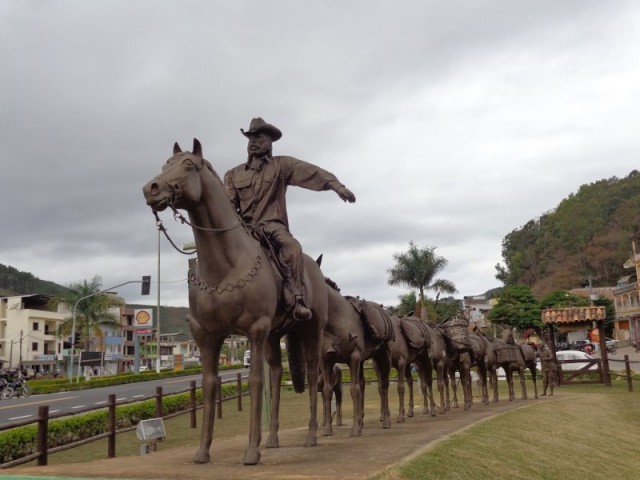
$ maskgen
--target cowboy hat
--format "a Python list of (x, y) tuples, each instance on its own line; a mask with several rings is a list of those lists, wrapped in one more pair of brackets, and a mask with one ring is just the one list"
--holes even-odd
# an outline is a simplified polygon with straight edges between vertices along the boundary
[(252, 134), (263, 132), (269, 135), (274, 142), (281, 138), (282, 133), (276, 126), (266, 123), (262, 118), (258, 117), (251, 120), (249, 130), (245, 131), (241, 128), (242, 134), (248, 137)]

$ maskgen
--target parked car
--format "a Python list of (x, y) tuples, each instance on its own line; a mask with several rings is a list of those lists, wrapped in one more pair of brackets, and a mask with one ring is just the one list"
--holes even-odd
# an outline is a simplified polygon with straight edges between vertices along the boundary
[[(556, 352), (556, 357), (559, 363), (565, 360), (595, 360), (594, 357), (582, 351), (574, 350), (565, 350)], [(573, 363), (561, 364), (562, 369), (565, 371), (572, 371), (579, 370), (587, 366), (588, 363), (577, 362)], [(589, 370), (597, 370), (597, 364), (594, 364), (589, 367)], [(537, 362), (537, 368), (541, 370), (540, 362)]]
[(571, 345), (572, 350), (584, 351), (587, 346), (589, 346), (591, 350), (591, 352), (595, 351), (595, 346), (593, 343), (588, 340), (578, 340), (574, 342)]
[(250, 366), (251, 358), (251, 354), (250, 350), (248, 350), (244, 352), (243, 363), (244, 367), (248, 367)]
[(618, 340), (616, 340), (606, 337), (605, 340), (606, 345), (607, 349), (611, 350), (612, 349), (616, 349), (619, 347), (619, 343)]

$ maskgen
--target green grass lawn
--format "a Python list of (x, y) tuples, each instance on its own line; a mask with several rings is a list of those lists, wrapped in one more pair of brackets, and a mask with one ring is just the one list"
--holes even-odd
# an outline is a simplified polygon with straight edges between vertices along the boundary
[(539, 402), (522, 409), (511, 411), (471, 427), (427, 448), (406, 464), (397, 465), (380, 475), (374, 480), (435, 479), (555, 479), (606, 479), (615, 480), (640, 478), (640, 395), (636, 392), (629, 393), (625, 381), (614, 381), (613, 387), (571, 385), (556, 389), (556, 394), (567, 398), (560, 402)]
[[(529, 401), (525, 407), (496, 416), (457, 433), (440, 442), (428, 446), (407, 463), (395, 465), (374, 480), (435, 479), (606, 479), (611, 480), (640, 478), (640, 393), (628, 393), (625, 381), (615, 381), (612, 388), (596, 385), (576, 385), (557, 388), (556, 393), (560, 401)], [(159, 451), (192, 445), (195, 453), (199, 443), (201, 420), (199, 412), (196, 430), (191, 428), (188, 414), (165, 420), (167, 439), (159, 444)], [(245, 397), (243, 412), (238, 412), (235, 400), (223, 404), (223, 418), (215, 423), (214, 442), (235, 436), (248, 434), (249, 399)], [(281, 429), (299, 428), (308, 422), (308, 396), (286, 391), (282, 394)], [(107, 458), (107, 441), (101, 440), (84, 446), (50, 455), (49, 464), (65, 464)], [(133, 431), (117, 435), (117, 457), (139, 455), (140, 442)], [(380, 409), (376, 386), (366, 388), (365, 412), (368, 418), (375, 417)], [(346, 387), (342, 413), (349, 423), (351, 416), (351, 400)], [(389, 393), (392, 416), (397, 412), (397, 387), (393, 382)], [(505, 384), (500, 381), (501, 403), (507, 398)], [(533, 388), (529, 381), (528, 390), (532, 399)], [(518, 384), (515, 390), (519, 398), (520, 391)]]

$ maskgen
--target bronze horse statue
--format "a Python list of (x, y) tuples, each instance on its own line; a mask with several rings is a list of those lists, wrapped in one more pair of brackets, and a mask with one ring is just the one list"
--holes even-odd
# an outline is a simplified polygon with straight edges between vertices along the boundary
[[(337, 365), (335, 365), (329, 376), (333, 396), (335, 399), (335, 413), (331, 415), (336, 417), (336, 426), (343, 426), (342, 415), (343, 383), (342, 376), (342, 369)], [(323, 394), (324, 384), (324, 375), (320, 374), (318, 382), (318, 391)]]
[(493, 344), (496, 355), (496, 365), (504, 369), (509, 391), (509, 401), (515, 400), (515, 395), (513, 377), (513, 372), (517, 371), (519, 374), (522, 396), (522, 400), (527, 399), (527, 391), (525, 379), (525, 369), (529, 369), (531, 373), (534, 387), (534, 395), (538, 400), (536, 355), (534, 350), (529, 345), (523, 344), (516, 344), (512, 333), (510, 330), (506, 335), (505, 340), (493, 340)]
[[(436, 416), (436, 410), (442, 415), (448, 408), (449, 399), (448, 386), (449, 381), (448, 374), (449, 357), (443, 333), (435, 325), (413, 316), (401, 317), (400, 327), (407, 341), (414, 344), (414, 348), (418, 348), (424, 338), (426, 352), (426, 360), (419, 354), (413, 362), (418, 373), (423, 400), (423, 413), (428, 413), (432, 416)], [(400, 356), (409, 356), (409, 349), (405, 353), (399, 343), (395, 345), (390, 345), (390, 349), (397, 349), (391, 354), (397, 357), (396, 361), (400, 366)], [(409, 388), (409, 416), (412, 416), (413, 394), (412, 385), (405, 373), (405, 378)], [(438, 407), (435, 402), (435, 395), (433, 389), (433, 374), (435, 370), (437, 386), (440, 400)], [(416, 327), (420, 332), (420, 337), (415, 330), (410, 327)], [(400, 371), (398, 371), (399, 383), (400, 381)]]
[[(388, 331), (392, 327), (385, 328), (385, 321), (379, 306), (366, 301), (343, 296), (335, 282), (326, 278), (326, 287), (329, 305), (328, 322), (323, 335), (322, 359), (324, 371), (331, 372), (336, 363), (343, 363), (349, 366), (351, 378), (350, 389), (353, 405), (353, 420), (351, 436), (360, 436), (364, 425), (364, 390), (365, 386), (363, 364), (365, 360), (372, 359), (378, 378), (378, 386), (381, 403), (381, 416), (383, 428), (390, 428), (390, 413), (388, 403), (388, 394), (390, 366), (387, 354), (387, 343), (392, 332)], [(323, 435), (332, 435), (331, 414), (331, 387), (325, 383), (323, 393), (324, 406), (323, 411)], [(378, 333), (372, 325), (371, 319), (365, 320), (363, 309), (376, 318), (372, 321), (378, 326)]]
[[(405, 412), (408, 417), (414, 417), (414, 400), (413, 377), (411, 368), (414, 363), (422, 385), (426, 387), (427, 383), (426, 375), (431, 376), (431, 361), (429, 357), (429, 338), (425, 328), (423, 328), (424, 322), (416, 318), (398, 317), (392, 314), (391, 318), (394, 330), (394, 339), (389, 342), (389, 352), (391, 365), (397, 370), (398, 378), (397, 386), (399, 401), (399, 406), (397, 422), (402, 424), (405, 420)], [(405, 411), (405, 381), (409, 396), (408, 411)], [(427, 393), (425, 388), (423, 394), (424, 413), (427, 413)]]
[(214, 396), (220, 381), (218, 362), (224, 339), (231, 334), (240, 334), (249, 337), (252, 353), (249, 377), (249, 390), (251, 401), (249, 440), (243, 459), (243, 464), (252, 465), (260, 462), (261, 425), (264, 361), (269, 363), (271, 401), (270, 430), (265, 447), (278, 447), (279, 404), (282, 373), (280, 338), (286, 334), (289, 345), (289, 360), (295, 391), (304, 392), (304, 372), (305, 368), (309, 387), (310, 417), (305, 446), (317, 445), (317, 391), (322, 333), (327, 322), (328, 302), (323, 273), (309, 256), (304, 256), (306, 297), (313, 319), (303, 322), (294, 322), (285, 310), (282, 298), (282, 278), (259, 243), (237, 214), (227, 196), (222, 182), (210, 163), (204, 159), (200, 142), (195, 138), (192, 152), (184, 152), (175, 143), (173, 154), (166, 162), (161, 173), (145, 185), (143, 189), (147, 204), (155, 213), (171, 207), (178, 216), (177, 209), (186, 210), (189, 220), (182, 219), (192, 227), (198, 255), (197, 270), (189, 277), (189, 298), (190, 314), (187, 319), (193, 337), (200, 349), (203, 368), (203, 422), (199, 447), (193, 460), (197, 463), (209, 462), (214, 424)]

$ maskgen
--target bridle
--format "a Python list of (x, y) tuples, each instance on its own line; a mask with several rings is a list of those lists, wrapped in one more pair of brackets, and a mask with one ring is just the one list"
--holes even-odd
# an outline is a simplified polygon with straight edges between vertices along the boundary
[[(176, 193), (182, 189), (180, 184), (167, 182), (171, 190), (171, 199), (168, 203), (168, 207), (173, 211), (174, 220), (198, 230), (207, 232), (218, 233), (226, 232), (234, 229), (243, 224), (243, 222), (237, 214), (236, 222), (229, 227), (215, 228), (207, 228), (196, 225), (188, 221), (177, 209), (174, 204), (176, 197)], [(159, 217), (157, 210), (153, 209), (152, 211), (156, 219), (156, 225), (159, 231), (163, 233), (174, 249), (180, 253), (187, 255), (192, 255), (198, 253), (194, 251), (188, 251), (180, 249), (169, 236), (166, 229), (163, 224), (162, 220)], [(202, 166), (195, 163), (194, 166), (194, 171), (189, 174), (198, 173)]]

